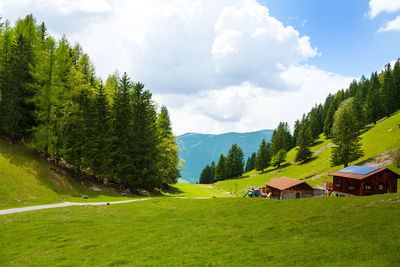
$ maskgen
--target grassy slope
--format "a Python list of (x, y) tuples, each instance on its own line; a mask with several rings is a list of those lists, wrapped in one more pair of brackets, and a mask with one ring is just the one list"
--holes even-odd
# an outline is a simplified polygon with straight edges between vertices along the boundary
[(227, 197), (231, 196), (228, 192), (218, 189), (212, 185), (196, 184), (175, 184), (174, 187), (179, 191), (175, 194), (172, 194), (168, 196), (181, 197), (214, 197), (212, 196), (219, 197)]
[(102, 201), (119, 200), (123, 197), (118, 197), (112, 189), (95, 185), (102, 188), (104, 194), (100, 194), (90, 191), (84, 186), (69, 179), (67, 175), (60, 170), (56, 172), (49, 168), (56, 168), (37, 156), (37, 154), (22, 145), (10, 145), (0, 138), (0, 209), (21, 206), (28, 206), (42, 204), (53, 203), (61, 201), (86, 201), (79, 197), (85, 195), (90, 195), (88, 201)]
[[(304, 178), (313, 175), (322, 175), (318, 178), (312, 177), (306, 180), (311, 186), (316, 186), (323, 182), (331, 180), (331, 177), (327, 174), (340, 169), (344, 166), (330, 167), (330, 161), (331, 147), (317, 154), (308, 163), (302, 164), (295, 163), (278, 171), (273, 171), (269, 173), (257, 176), (234, 180), (223, 181), (216, 183), (217, 187), (226, 190), (234, 188), (236, 183), (239, 191), (243, 193), (248, 187), (255, 186), (261, 186), (266, 182), (274, 178), (285, 176), (292, 178)], [(362, 147), (366, 155), (351, 164), (355, 164), (362, 161), (389, 150), (400, 147), (400, 111), (398, 113), (372, 127), (366, 129), (362, 136)], [(332, 141), (326, 140), (322, 135), (316, 146), (312, 148), (312, 152), (316, 150)], [(293, 149), (288, 152), (286, 163), (293, 162), (297, 150)], [(390, 168), (400, 173), (400, 170), (393, 165), (389, 165)], [(254, 170), (248, 174), (255, 174)]]
[(251, 266), (300, 265), (317, 266), (321, 265), (338, 266), (375, 266), (379, 265), (396, 266), (400, 265), (400, 244), (397, 239), (400, 234), (400, 193), (366, 197), (324, 198), (285, 200), (247, 199), (243, 198), (189, 199), (156, 198), (143, 202), (118, 205), (90, 207), (72, 207), (0, 216), (0, 249), (0, 262), (0, 266), (14, 265), (21, 266), (31, 265), (44, 266), (102, 266), (125, 265), (178, 266), (182, 265), (197, 266)]

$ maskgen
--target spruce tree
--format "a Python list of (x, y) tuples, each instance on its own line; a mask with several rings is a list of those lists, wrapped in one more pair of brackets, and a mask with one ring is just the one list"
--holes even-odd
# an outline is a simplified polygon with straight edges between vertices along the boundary
[(132, 132), (131, 136), (133, 145), (132, 156), (132, 161), (129, 163), (133, 165), (133, 171), (132, 176), (129, 182), (131, 186), (151, 190), (162, 183), (159, 173), (159, 168), (160, 156), (158, 142), (159, 141), (156, 121), (157, 119), (156, 107), (154, 102), (152, 99), (152, 95), (149, 91), (144, 89), (144, 85), (140, 83), (136, 83), (131, 96), (132, 102), (132, 109), (133, 113), (132, 122)]
[(360, 130), (357, 124), (355, 116), (353, 115), (352, 108), (353, 99), (347, 99), (340, 105), (339, 109), (335, 112), (335, 116), (333, 128), (333, 140), (334, 146), (332, 147), (331, 160), (332, 166), (343, 165), (347, 167), (349, 163), (363, 156), (363, 152), (361, 148), (360, 137)]
[(282, 149), (280, 150), (272, 157), (271, 162), (273, 166), (277, 166), (278, 168), (282, 165), (280, 164), (286, 160), (286, 156), (287, 154), (285, 150)]
[(270, 148), (269, 143), (266, 142), (264, 138), (261, 143), (257, 152), (257, 156), (255, 164), (256, 169), (259, 171), (264, 171), (268, 166), (269, 168), (271, 158), (270, 151), (269, 152)]
[(215, 172), (214, 179), (216, 181), (218, 181), (223, 180), (227, 178), (226, 171), (226, 159), (224, 155), (222, 154), (221, 154), (218, 161)]
[(234, 177), (238, 177), (242, 175), (244, 166), (243, 153), (242, 149), (236, 144), (233, 144), (229, 151), (228, 152), (226, 163), (226, 173), (227, 177), (231, 178)]
[(297, 141), (297, 146), (296, 161), (300, 161), (304, 162), (311, 158), (312, 154), (310, 148), (312, 144), (313, 140), (311, 132), (311, 130), (308, 123), (304, 123), (300, 129)]
[(376, 124), (377, 121), (381, 118), (383, 114), (382, 109), (383, 109), (382, 104), (382, 99), (380, 93), (379, 95), (380, 84), (378, 76), (376, 72), (371, 75), (370, 84), (370, 85), (367, 96), (364, 106), (367, 122), (368, 123), (372, 123)]
[(176, 143), (176, 139), (172, 132), (172, 128), (168, 111), (166, 107), (162, 106), (157, 118), (157, 126), (159, 138), (160, 168), (160, 174), (162, 182), (168, 184), (168, 183), (172, 184), (176, 183), (178, 178), (180, 175), (178, 167), (179, 161), (179, 150)]
[(381, 90), (383, 99), (383, 106), (384, 114), (385, 116), (389, 116), (394, 112), (396, 111), (398, 103), (398, 99), (396, 99), (396, 90), (393, 81), (392, 72), (390, 64), (387, 64), (383, 73), (383, 79), (382, 86)]
[(113, 175), (118, 181), (126, 186), (130, 186), (134, 167), (132, 163), (134, 155), (134, 151), (133, 140), (131, 135), (132, 131), (132, 126), (133, 112), (131, 102), (131, 93), (133, 89), (133, 84), (127, 74), (125, 72), (122, 77), (118, 79), (118, 85), (117, 90), (114, 95), (114, 102), (112, 115), (113, 119), (112, 146), (112, 157), (113, 155), (112, 171)]
[(334, 119), (335, 110), (335, 106), (334, 101), (331, 101), (329, 105), (329, 107), (327, 111), (324, 123), (323, 131), (326, 137), (328, 138), (332, 137), (332, 132), (331, 132)]

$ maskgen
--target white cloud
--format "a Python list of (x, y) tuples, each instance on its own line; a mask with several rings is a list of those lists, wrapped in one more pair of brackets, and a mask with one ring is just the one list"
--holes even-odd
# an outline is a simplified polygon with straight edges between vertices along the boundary
[(136, 80), (143, 82), (155, 95), (160, 104), (166, 104), (170, 111), (175, 132), (179, 134), (190, 131), (219, 133), (229, 131), (245, 131), (274, 128), (281, 119), (292, 122), (318, 102), (323, 101), (327, 94), (348, 85), (350, 79), (320, 70), (316, 67), (304, 65), (307, 59), (321, 55), (312, 45), (309, 36), (303, 36), (291, 26), (284, 24), (269, 14), (268, 8), (253, 0), (194, 0), (190, 1), (178, 0), (165, 1), (153, 0), (142, 1), (118, 0), (75, 0), (71, 1), (21, 0), (0, 1), (0, 14), (12, 20), (32, 12), (41, 21), (45, 21), (51, 33), (60, 36), (65, 32), (72, 43), (79, 42), (94, 62), (98, 73), (104, 78), (116, 69), (122, 72), (126, 71)]
[(291, 124), (305, 112), (309, 111), (314, 104), (323, 102), (329, 93), (334, 93), (339, 89), (347, 87), (354, 78), (345, 78), (337, 74), (326, 72), (313, 66), (303, 65), (293, 65), (281, 74), (281, 78), (296, 90), (280, 92), (275, 90), (270, 90), (247, 83), (229, 87), (219, 90), (204, 91), (194, 95), (172, 94), (155, 95), (156, 100), (167, 105), (170, 111), (175, 132), (180, 135), (186, 132), (217, 133), (229, 131), (236, 131), (241, 132), (258, 130), (267, 128), (274, 129), (280, 121), (287, 121)]
[(370, 9), (368, 15), (372, 20), (374, 18), (378, 15), (383, 12), (385, 12), (389, 13), (394, 12), (400, 10), (400, 1), (398, 0), (370, 0), (369, 5)]
[(393, 20), (388, 22), (377, 31), (382, 32), (384, 32), (393, 30), (397, 30), (400, 31), (400, 16), (398, 16)]

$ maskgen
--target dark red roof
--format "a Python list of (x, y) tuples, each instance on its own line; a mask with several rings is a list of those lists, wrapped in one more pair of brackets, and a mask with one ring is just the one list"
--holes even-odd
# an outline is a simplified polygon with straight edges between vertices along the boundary
[(267, 186), (275, 188), (280, 190), (284, 190), (291, 187), (304, 183), (306, 183), (303, 181), (294, 179), (286, 177), (281, 177), (272, 180), (264, 184)]
[(396, 173), (387, 168), (381, 168), (379, 169), (364, 175), (351, 173), (347, 173), (339, 171), (334, 172), (328, 175), (332, 176), (343, 177), (348, 178), (361, 180), (376, 174), (377, 173), (388, 170), (389, 171), (393, 173), (397, 176), (400, 177), (400, 175), (399, 175)]

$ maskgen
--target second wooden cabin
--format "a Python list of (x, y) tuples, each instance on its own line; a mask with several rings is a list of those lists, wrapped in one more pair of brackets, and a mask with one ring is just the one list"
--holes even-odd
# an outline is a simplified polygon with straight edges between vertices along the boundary
[(314, 197), (314, 189), (309, 185), (303, 181), (289, 178), (285, 177), (281, 177), (272, 180), (266, 183), (265, 184), (266, 191), (267, 197), (275, 199), (291, 199), (309, 197)]

